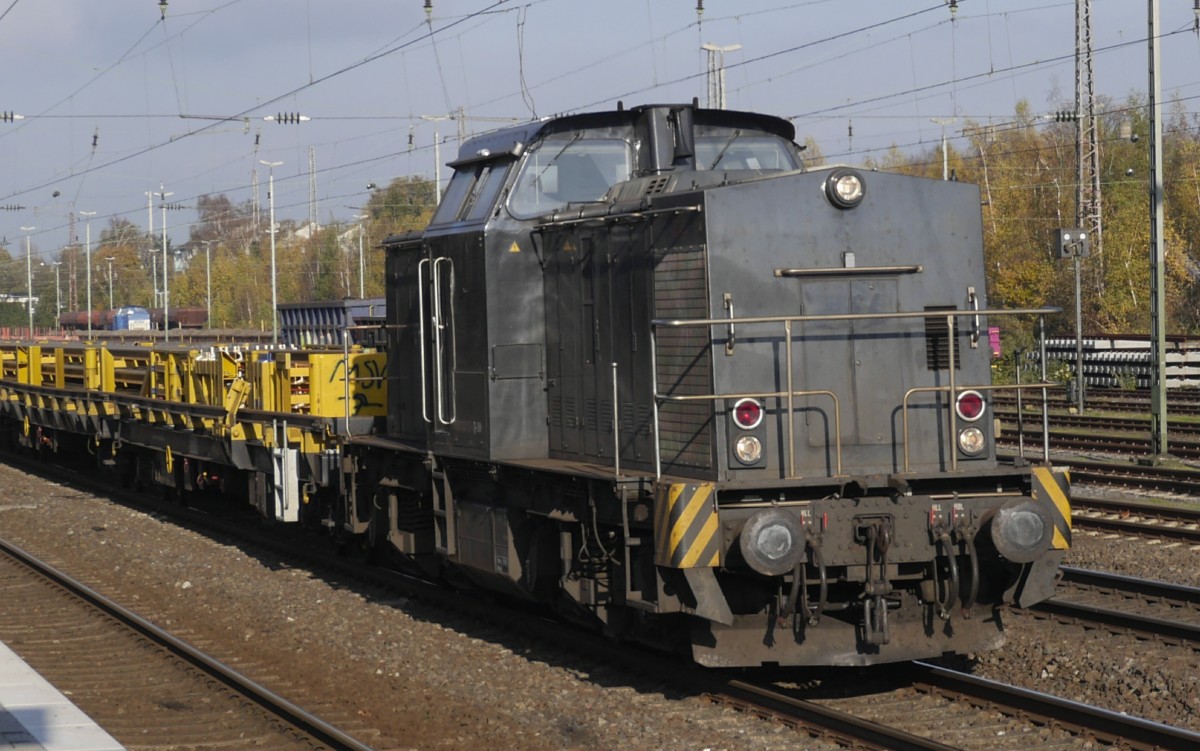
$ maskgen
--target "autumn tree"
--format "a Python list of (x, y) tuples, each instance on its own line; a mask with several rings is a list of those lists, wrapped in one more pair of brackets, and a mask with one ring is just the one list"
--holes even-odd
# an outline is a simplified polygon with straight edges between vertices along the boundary
[[(98, 300), (108, 301), (107, 307), (142, 306), (152, 306), (153, 286), (148, 255), (153, 249), (146, 241), (146, 234), (127, 219), (114, 217), (101, 233), (99, 244), (93, 248), (93, 281), (97, 287), (93, 291), (93, 304), (97, 307), (103, 307)], [(108, 299), (110, 267), (112, 276), (112, 300)], [(98, 272), (102, 273), (103, 287), (97, 278)]]
[(190, 228), (189, 242), (199, 244), (222, 245), (238, 252), (248, 253), (258, 241), (258, 229), (255, 225), (255, 215), (253, 202), (249, 201), (236, 205), (224, 194), (217, 195), (203, 195), (198, 198), (196, 206), (198, 219)]

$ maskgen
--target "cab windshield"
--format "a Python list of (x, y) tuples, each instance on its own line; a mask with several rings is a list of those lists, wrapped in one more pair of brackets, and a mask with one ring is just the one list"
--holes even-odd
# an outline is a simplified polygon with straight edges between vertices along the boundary
[(696, 136), (696, 165), (698, 170), (792, 170), (800, 167), (799, 161), (794, 156), (794, 147), (783, 138), (756, 130), (749, 130), (720, 126), (698, 126)]
[(616, 136), (610, 131), (583, 131), (551, 135), (529, 150), (509, 198), (509, 209), (517, 218), (527, 218), (564, 207), (570, 203), (599, 202), (614, 184), (630, 179), (633, 161), (632, 148), (627, 140)]

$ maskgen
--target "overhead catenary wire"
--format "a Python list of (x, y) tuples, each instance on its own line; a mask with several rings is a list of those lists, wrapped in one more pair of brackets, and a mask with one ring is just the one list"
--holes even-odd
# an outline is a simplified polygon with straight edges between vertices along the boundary
[[(462, 24), (487, 12), (506, 4), (510, 0), (496, 0), (483, 9), (449, 21), (443, 26), (421, 37), (404, 42), (371, 56), (339, 68), (312, 81), (232, 114), (231, 117), (241, 117), (278, 103), (307, 89), (333, 79), (397, 52), (428, 38), (431, 34), (439, 33)], [(108, 168), (152, 152), (169, 144), (207, 131), (214, 127), (216, 123), (211, 123), (192, 130), (176, 138), (151, 144), (146, 147), (90, 167), (89, 171)], [(61, 179), (49, 180), (12, 192), (3, 200), (49, 187)]]
[[(755, 9), (757, 10), (738, 14), (740, 18), (741, 17), (748, 16), (758, 13), (767, 13), (777, 9), (765, 9), (759, 10)], [(796, 3), (786, 7), (797, 7), (799, 6), (817, 4), (815, 3)], [(353, 119), (367, 119), (364, 117), (348, 115), (343, 118), (348, 120)], [(855, 117), (859, 119), (867, 119), (864, 115), (856, 113)], [(659, 82), (660, 86), (665, 86), (670, 85), (671, 82)], [(652, 45), (658, 42), (658, 38), (656, 38), (651, 40), (650, 44)], [(959, 80), (957, 76), (951, 76), (950, 80), (955, 81)], [(104, 164), (95, 165), (96, 168), (103, 168)], [(912, 96), (919, 96), (919, 92), (913, 92)], [(336, 114), (331, 116), (323, 119), (331, 119), (331, 117), (338, 117)], [(386, 159), (386, 156), (380, 156), (379, 159)], [(994, 68), (994, 65), (989, 65), (989, 68)], [(231, 186), (227, 189), (234, 189), (234, 186)], [(184, 134), (184, 137), (186, 137), (191, 134)], [(219, 185), (217, 189), (223, 189)], [(739, 63), (739, 65), (743, 65), (745, 63)], [(437, 31), (441, 32), (440, 27)], [(875, 104), (872, 102), (867, 105)], [(748, 60), (743, 62), (749, 62)], [(401, 127), (406, 127), (402, 125)], [(861, 111), (861, 105), (860, 108)]]
[(20, 0), (12, 0), (11, 4), (6, 8), (0, 16), (0, 21), (3, 21), (6, 16), (19, 4)]
[[(805, 5), (811, 5), (817, 3), (799, 3), (789, 6), (785, 6), (781, 8), (771, 9), (767, 9), (754, 12), (759, 13), (773, 12), (779, 10), (785, 10), (789, 8), (802, 6)], [(485, 9), (473, 15), (477, 16), (489, 12), (489, 9)], [(386, 50), (380, 54), (385, 54), (392, 50)], [(181, 137), (185, 137), (191, 134), (185, 134)], [(363, 62), (368, 62), (365, 58)], [(100, 167), (105, 166), (103, 165), (99, 165)], [(495, 4), (499, 6), (499, 3)], [(863, 27), (866, 28), (871, 28), (869, 27)]]

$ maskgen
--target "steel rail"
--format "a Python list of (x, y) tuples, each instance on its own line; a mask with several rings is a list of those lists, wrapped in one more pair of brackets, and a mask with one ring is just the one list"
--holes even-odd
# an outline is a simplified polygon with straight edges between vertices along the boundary
[(264, 709), (336, 751), (372, 751), (371, 747), (329, 724), (148, 621), (62, 572), (52, 567), (4, 540), (0, 539), (0, 551), (26, 566), (174, 654), (253, 701)]
[(706, 693), (709, 699), (753, 710), (764, 710), (772, 714), (797, 721), (810, 731), (819, 729), (856, 744), (869, 744), (868, 747), (890, 751), (954, 751), (954, 747), (816, 703), (787, 696), (766, 687), (735, 679), (724, 681), (719, 691)]
[(1086, 509), (1094, 509), (1110, 513), (1135, 513), (1141, 515), (1156, 517), (1165, 523), (1188, 524), (1200, 525), (1200, 505), (1165, 505), (1161, 503), (1140, 502), (1130, 498), (1102, 498), (1079, 494), (1072, 494), (1072, 506), (1075, 511)]
[[(1133, 464), (1123, 460), (1099, 461), (1073, 457), (1069, 458), (1058, 458), (1057, 463), (1070, 469), (1073, 483), (1089, 483), (1107, 486), (1135, 486), (1140, 488), (1184, 493), (1190, 495), (1200, 495), (1200, 472), (1195, 469), (1178, 469), (1145, 464)], [(1006, 454), (1010, 459), (1013, 454)]]
[(1063, 574), (1063, 581), (1086, 586), (1111, 589), (1140, 594), (1152, 598), (1200, 605), (1200, 588), (1193, 587), (1106, 572), (1066, 566), (1061, 566), (1060, 570)]
[[(1146, 441), (1145, 437), (1131, 438), (1106, 437), (1094, 435), (1084, 436), (1056, 431), (1051, 431), (1053, 448), (1060, 450), (1087, 451), (1100, 451), (1142, 456), (1147, 453)], [(1200, 459), (1200, 441), (1173, 441), (1171, 454), (1177, 458)], [(1015, 445), (1017, 431), (1010, 431), (1001, 437), (1001, 442), (1007, 445)], [(1038, 436), (1036, 431), (1025, 430), (1022, 435)]]
[[(1034, 606), (1034, 610), (1065, 618), (1081, 620), (1200, 646), (1200, 623), (1186, 623), (1179, 620), (1144, 615), (1085, 602), (1076, 602), (1057, 595)], [(1200, 609), (1200, 588), (1190, 587), (1110, 573), (1064, 566), (1059, 568), (1063, 575), (1062, 582), (1075, 585), (1085, 590), (1101, 590), (1137, 598), (1141, 601), (1163, 601), (1184, 608)]]
[(1011, 708), (1037, 721), (1066, 727), (1080, 732), (1093, 734), (1107, 744), (1121, 743), (1121, 747), (1141, 751), (1193, 751), (1200, 747), (1200, 733), (1131, 716), (1031, 690), (996, 682), (922, 662), (913, 662), (914, 680), (926, 683), (931, 689), (971, 697), (978, 701), (1001, 707)]
[[(1075, 513), (1071, 519), (1075, 526), (1117, 533), (1181, 541), (1193, 544), (1200, 544), (1200, 528), (1195, 517), (1197, 512), (1174, 507), (1157, 509), (1143, 505), (1122, 504), (1118, 501), (1093, 502), (1093, 499), (1082, 498), (1076, 503), (1073, 498), (1074, 511), (1091, 506), (1107, 505), (1109, 512), (1124, 511), (1153, 519), (1108, 518)], [(1172, 524), (1185, 524), (1189, 526), (1172, 526)]]

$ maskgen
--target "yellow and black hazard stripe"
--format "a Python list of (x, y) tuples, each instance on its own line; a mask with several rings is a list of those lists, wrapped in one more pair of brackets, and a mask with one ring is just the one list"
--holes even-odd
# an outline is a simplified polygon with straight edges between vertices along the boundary
[(1070, 481), (1069, 472), (1064, 469), (1053, 469), (1047, 466), (1033, 467), (1033, 498), (1041, 504), (1054, 521), (1055, 531), (1051, 545), (1051, 549), (1062, 550), (1070, 548), (1072, 519), (1069, 499), (1070, 489)]
[(655, 561), (657, 565), (675, 568), (715, 567), (720, 565), (720, 544), (718, 516), (713, 483), (674, 483), (658, 485), (655, 501)]

